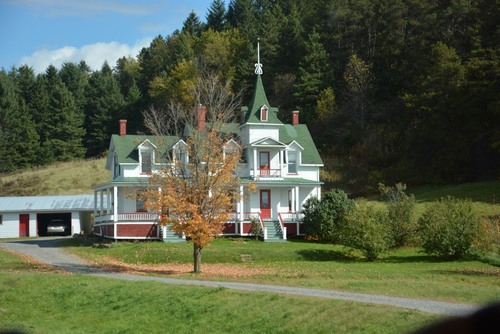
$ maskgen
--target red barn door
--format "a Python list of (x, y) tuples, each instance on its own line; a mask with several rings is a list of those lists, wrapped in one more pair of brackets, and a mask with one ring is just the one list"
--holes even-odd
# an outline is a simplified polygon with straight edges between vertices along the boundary
[(20, 214), (19, 217), (19, 237), (29, 237), (29, 219), (30, 215), (28, 214)]

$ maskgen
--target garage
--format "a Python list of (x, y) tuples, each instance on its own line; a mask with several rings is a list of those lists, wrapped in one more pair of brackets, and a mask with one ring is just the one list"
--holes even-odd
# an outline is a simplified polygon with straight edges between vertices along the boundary
[(94, 202), (95, 198), (94, 195), (63, 195), (61, 196), (35, 196), (13, 197), (0, 197), (0, 238), (48, 237), (53, 235), (66, 236), (83, 233), (91, 233), (93, 225)]
[[(38, 237), (39, 236), (63, 235), (67, 236), (72, 234), (71, 217), (71, 213), (44, 213), (42, 214), (37, 214)], [(62, 226), (62, 231), (54, 228), (54, 227)], [(48, 226), (51, 226), (51, 229), (48, 229)]]

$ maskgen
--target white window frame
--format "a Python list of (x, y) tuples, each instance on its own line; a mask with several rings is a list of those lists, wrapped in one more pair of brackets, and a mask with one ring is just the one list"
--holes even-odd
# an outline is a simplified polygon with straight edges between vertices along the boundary
[(267, 122), (269, 118), (269, 108), (265, 105), (261, 107), (260, 112), (260, 120), (263, 122)]

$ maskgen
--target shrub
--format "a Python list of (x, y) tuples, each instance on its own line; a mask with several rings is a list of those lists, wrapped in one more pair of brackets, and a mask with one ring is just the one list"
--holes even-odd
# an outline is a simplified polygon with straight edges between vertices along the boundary
[(306, 233), (309, 237), (316, 238), (320, 240), (334, 243), (338, 243), (341, 239), (341, 233), (343, 225), (345, 225), (345, 217), (354, 209), (354, 201), (348, 198), (347, 194), (342, 190), (338, 189), (334, 189), (325, 193), (321, 201), (314, 197), (309, 198), (304, 205), (304, 221), (306, 228)]
[(251, 221), (250, 233), (255, 235), (255, 240), (259, 240), (259, 236), (261, 236), (263, 231), (262, 230), (261, 224), (258, 218), (252, 218)]
[(411, 245), (415, 241), (415, 237), (417, 229), (417, 222), (415, 218), (415, 211), (416, 201), (413, 195), (408, 195), (405, 193), (406, 185), (402, 183), (397, 183), (394, 187), (386, 186), (380, 182), (379, 187), (380, 192), (388, 198), (388, 218), (387, 222), (389, 226), (394, 248)]
[(355, 207), (346, 218), (346, 223), (344, 226), (342, 235), (343, 237), (342, 243), (347, 246), (361, 250), (367, 259), (371, 261), (375, 260), (380, 254), (391, 246), (391, 242), (390, 231), (387, 225), (387, 212), (375, 208), (364, 200), (358, 200)]
[(485, 254), (490, 253), (494, 253), (500, 256), (500, 215), (494, 215), (490, 216), (483, 217), (479, 220), (478, 231), (473, 242), (473, 248), (479, 252)]
[(474, 240), (478, 232), (478, 219), (472, 208), (471, 201), (455, 199), (451, 197), (443, 198), (428, 207), (418, 222), (419, 226), (419, 233), (423, 250), (429, 254), (434, 254), (442, 258), (459, 258), (469, 253)]

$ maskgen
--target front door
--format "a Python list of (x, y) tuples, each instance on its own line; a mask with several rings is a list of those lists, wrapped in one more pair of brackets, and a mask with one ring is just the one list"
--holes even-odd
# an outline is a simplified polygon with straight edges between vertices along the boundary
[(29, 219), (30, 215), (28, 214), (20, 214), (19, 217), (19, 237), (29, 237)]
[(260, 190), (260, 204), (261, 218), (263, 219), (267, 218), (271, 218), (271, 191), (268, 189), (263, 189), (265, 190)]

